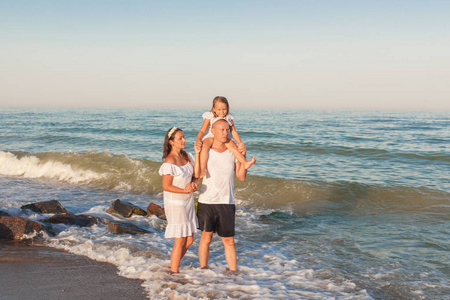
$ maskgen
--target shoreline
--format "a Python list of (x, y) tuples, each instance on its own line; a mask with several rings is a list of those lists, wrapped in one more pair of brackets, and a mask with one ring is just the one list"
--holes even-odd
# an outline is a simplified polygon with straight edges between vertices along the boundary
[(42, 245), (28, 245), (22, 242), (4, 240), (0, 238), (0, 276), (2, 283), (1, 298), (8, 299), (136, 299), (147, 299), (142, 286), (143, 281), (136, 279), (128, 279), (118, 275), (116, 266), (106, 263), (94, 261), (86, 257), (80, 256)]

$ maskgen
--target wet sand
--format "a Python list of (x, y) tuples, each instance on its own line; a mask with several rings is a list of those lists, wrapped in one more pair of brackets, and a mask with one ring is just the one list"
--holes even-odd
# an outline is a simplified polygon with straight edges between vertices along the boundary
[(117, 268), (110, 264), (93, 261), (87, 258), (44, 246), (28, 245), (22, 243), (0, 240), (0, 280), (1, 284), (0, 299), (7, 299), (126, 299), (147, 299), (141, 286), (142, 281), (124, 278), (117, 275)]

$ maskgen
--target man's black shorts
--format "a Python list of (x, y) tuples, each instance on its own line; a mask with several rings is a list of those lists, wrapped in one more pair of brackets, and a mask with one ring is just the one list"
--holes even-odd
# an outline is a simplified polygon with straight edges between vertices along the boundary
[(208, 204), (198, 203), (197, 212), (198, 219), (199, 225), (199, 230), (209, 232), (216, 232), (219, 236), (224, 237), (233, 237), (235, 234), (235, 204)]

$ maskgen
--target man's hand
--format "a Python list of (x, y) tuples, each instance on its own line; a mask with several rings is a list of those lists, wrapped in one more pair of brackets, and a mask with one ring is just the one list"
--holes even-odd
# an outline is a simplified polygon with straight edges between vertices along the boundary
[(194, 147), (195, 153), (196, 155), (200, 153), (202, 146), (202, 142), (195, 142)]
[(241, 154), (245, 156), (246, 154), (246, 145), (242, 143), (239, 143), (238, 146), (238, 150)]
[(196, 140), (196, 143), (195, 141), (194, 146), (198, 146), (201, 147), (202, 145), (202, 141), (200, 140)]

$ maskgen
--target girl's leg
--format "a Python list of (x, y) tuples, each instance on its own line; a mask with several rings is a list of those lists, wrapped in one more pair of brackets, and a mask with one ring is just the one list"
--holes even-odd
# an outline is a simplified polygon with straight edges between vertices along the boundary
[(171, 255), (171, 263), (170, 265), (172, 274), (173, 273), (178, 273), (179, 271), (179, 267), (181, 259), (184, 255), (186, 251), (184, 250), (186, 243), (186, 237), (181, 237), (183, 238), (174, 238), (174, 244)]
[(237, 146), (236, 145), (233, 140), (229, 139), (227, 143), (225, 144), (229, 151), (233, 152), (233, 153), (238, 161), (243, 165), (245, 169), (249, 169), (256, 161), (257, 160), (253, 157), (251, 160), (247, 161), (244, 155), (239, 151)]
[(206, 169), (207, 163), (209, 156), (209, 151), (211, 147), (213, 142), (213, 138), (207, 138), (203, 140), (202, 147), (200, 154), (200, 178), (202, 178), (204, 177), (206, 173)]

